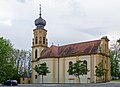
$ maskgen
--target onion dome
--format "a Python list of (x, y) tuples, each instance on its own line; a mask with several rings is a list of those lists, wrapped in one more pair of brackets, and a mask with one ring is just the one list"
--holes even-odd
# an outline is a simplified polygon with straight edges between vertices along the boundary
[(35, 20), (35, 26), (37, 26), (37, 28), (44, 28), (45, 24), (46, 26), (46, 21), (41, 17), (42, 13), (41, 15), (41, 4), (40, 7), (40, 15), (39, 13), (40, 17), (39, 18)]

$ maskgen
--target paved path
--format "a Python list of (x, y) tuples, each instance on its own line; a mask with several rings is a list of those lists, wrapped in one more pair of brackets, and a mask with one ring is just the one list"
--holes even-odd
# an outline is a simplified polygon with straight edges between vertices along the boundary
[[(17, 87), (116, 87), (120, 87), (120, 82), (108, 82), (110, 83), (105, 83), (91, 84), (19, 84)], [(11, 87), (11, 86), (4, 86), (5, 87)], [(2, 85), (0, 85), (0, 87), (2, 87)], [(13, 87), (15, 87), (17, 86), (12, 86)]]

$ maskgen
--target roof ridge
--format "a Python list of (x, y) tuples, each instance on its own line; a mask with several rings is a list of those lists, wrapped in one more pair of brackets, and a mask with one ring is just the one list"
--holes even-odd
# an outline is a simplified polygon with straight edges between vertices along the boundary
[(47, 49), (43, 52), (45, 53), (42, 52), (42, 57), (46, 57), (44, 58), (48, 57), (48, 58), (52, 57), (56, 57), (71, 56), (76, 56), (86, 54), (98, 53), (97, 52), (98, 47), (96, 46), (99, 46), (101, 41), (99, 38), (99, 40), (95, 40), (89, 41), (78, 43), (69, 44), (61, 46), (52, 45)]
[(98, 40), (87, 41), (76, 43), (68, 44), (59, 46), (59, 47), (72, 45), (81, 44), (92, 42), (99, 41), (102, 39), (98, 39)]

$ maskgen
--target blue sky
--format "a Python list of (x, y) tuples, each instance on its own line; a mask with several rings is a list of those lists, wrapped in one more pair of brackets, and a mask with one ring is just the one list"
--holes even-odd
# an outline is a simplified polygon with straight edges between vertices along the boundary
[(39, 5), (41, 2), (42, 6), (42, 18), (46, 19), (47, 24), (44, 28), (48, 30), (48, 35), (47, 35), (49, 46), (53, 43), (55, 45), (60, 44), (58, 45), (62, 45), (72, 43), (87, 41), (92, 40), (99, 39), (104, 36), (108, 36), (108, 37), (111, 41), (120, 38), (120, 0), (0, 0), (0, 36), (2, 36), (7, 39), (9, 39), (14, 46), (15, 48), (22, 49), (31, 49), (31, 46), (33, 34), (33, 29), (35, 29), (34, 20), (38, 18), (39, 16)]

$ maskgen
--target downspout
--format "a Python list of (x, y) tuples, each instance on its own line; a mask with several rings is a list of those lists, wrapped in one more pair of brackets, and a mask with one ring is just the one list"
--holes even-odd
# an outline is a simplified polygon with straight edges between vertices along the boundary
[(58, 58), (58, 85), (59, 83), (59, 56)]
[(59, 83), (59, 43), (58, 45), (58, 85)]

